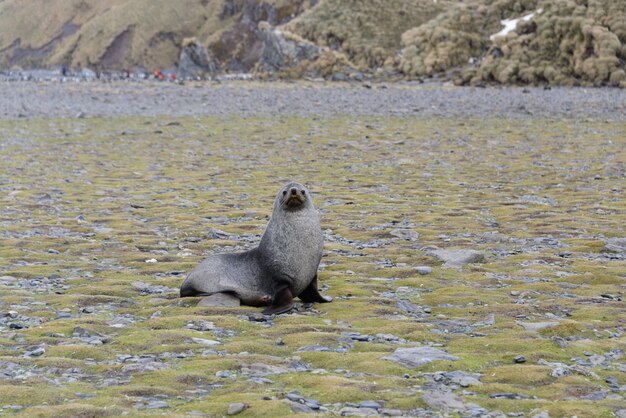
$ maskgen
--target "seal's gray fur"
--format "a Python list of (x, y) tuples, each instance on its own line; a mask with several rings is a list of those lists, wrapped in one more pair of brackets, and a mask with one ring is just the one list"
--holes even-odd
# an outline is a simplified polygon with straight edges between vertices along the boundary
[(270, 305), (273, 309), (267, 309), (268, 313), (280, 313), (292, 308), (292, 296), (298, 296), (306, 302), (329, 302), (330, 298), (321, 297), (317, 290), (317, 272), (323, 249), (323, 237), (317, 213), (308, 190), (299, 183), (291, 182), (284, 186), (278, 194), (275, 201), (272, 215), (258, 247), (242, 253), (213, 255), (202, 262), (188, 275), (180, 290), (181, 297), (228, 293), (236, 296), (244, 305), (259, 306)]

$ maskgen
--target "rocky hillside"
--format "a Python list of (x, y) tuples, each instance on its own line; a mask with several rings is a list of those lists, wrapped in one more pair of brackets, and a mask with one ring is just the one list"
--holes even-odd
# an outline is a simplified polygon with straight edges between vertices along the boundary
[(73, 68), (91, 68), (95, 70), (177, 68), (182, 75), (217, 72), (254, 72), (262, 76), (297, 78), (304, 75), (340, 79), (372, 76), (417, 79), (436, 76), (462, 85), (487, 83), (616, 86), (626, 87), (626, 0), (394, 0), (188, 0), (181, 2), (158, 0), (112, 0), (105, 2), (90, 0), (0, 0), (0, 68), (65, 66)]

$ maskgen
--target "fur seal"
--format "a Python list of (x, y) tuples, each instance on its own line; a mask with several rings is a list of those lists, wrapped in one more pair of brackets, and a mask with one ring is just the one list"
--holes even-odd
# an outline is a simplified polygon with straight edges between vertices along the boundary
[(311, 196), (307, 188), (297, 182), (290, 182), (280, 190), (275, 200), (272, 214), (258, 247), (242, 253), (222, 254), (212, 256), (204, 260), (187, 276), (180, 289), (180, 297), (224, 294), (238, 298), (242, 304), (252, 306), (269, 306), (262, 312), (266, 314), (274, 314), (287, 312), (293, 308), (293, 298), (298, 297), (305, 302), (330, 302), (333, 298), (321, 296), (317, 286), (317, 270), (323, 253), (323, 237), (317, 212), (313, 204)]

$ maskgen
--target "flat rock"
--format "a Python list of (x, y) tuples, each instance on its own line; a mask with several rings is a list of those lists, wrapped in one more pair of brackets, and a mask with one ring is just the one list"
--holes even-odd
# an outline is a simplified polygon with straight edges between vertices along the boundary
[(206, 339), (193, 337), (192, 340), (194, 342), (198, 344), (210, 346), (215, 345), (219, 345), (220, 343), (219, 341)]
[(458, 396), (451, 392), (443, 391), (428, 391), (422, 397), (422, 399), (426, 404), (430, 408), (437, 411), (441, 411), (447, 413), (465, 411), (469, 406)]
[(380, 416), (377, 410), (369, 408), (361, 408), (347, 407), (343, 407), (339, 412), (339, 416)]
[(366, 401), (361, 401), (359, 404), (359, 408), (366, 408), (377, 409), (382, 408), (382, 405), (379, 403), (374, 401), (368, 400), (364, 400)]
[(240, 306), (240, 300), (236, 297), (232, 295), (224, 293), (219, 293), (208, 296), (201, 299), (197, 306), (203, 306), (201, 307), (210, 306), (218, 306), (225, 307), (236, 306)]
[(426, 266), (419, 266), (414, 268), (416, 270), (418, 274), (422, 275), (426, 275), (432, 273), (433, 269), (432, 267)]
[(314, 413), (314, 410), (308, 406), (299, 402), (287, 401), (290, 405), (291, 408), (293, 412), (298, 413), (304, 413), (309, 414)]
[(410, 241), (416, 241), (419, 237), (419, 233), (416, 232), (410, 229), (392, 229), (389, 233), (393, 236), (402, 239)]
[(395, 362), (409, 368), (415, 368), (437, 360), (444, 360), (453, 361), (458, 360), (458, 358), (434, 347), (413, 347), (409, 348), (398, 348), (392, 355), (383, 358)]
[(534, 322), (526, 322), (516, 321), (516, 323), (524, 328), (528, 331), (539, 331), (543, 329), (554, 327), (560, 324), (559, 323), (559, 322), (554, 321)]
[(453, 371), (451, 372), (444, 372), (443, 375), (447, 378), (453, 383), (460, 385), (462, 387), (466, 387), (474, 385), (475, 386), (482, 385), (482, 383), (475, 377), (468, 373), (461, 371)]
[(147, 409), (162, 409), (169, 408), (169, 404), (165, 401), (153, 400), (148, 403), (145, 407)]
[(626, 238), (609, 238), (605, 240), (605, 248), (604, 246), (605, 251), (613, 252), (618, 253), (626, 253)]
[(242, 412), (249, 407), (248, 406), (248, 405), (244, 403), (231, 403), (233, 404), (229, 404), (227, 411), (228, 416), (229, 415), (234, 415), (238, 414)]
[(438, 249), (430, 252), (431, 255), (444, 262), (443, 267), (449, 268), (460, 267), (466, 264), (473, 263), (478, 263), (485, 262), (485, 255), (483, 251), (469, 250), (450, 250)]

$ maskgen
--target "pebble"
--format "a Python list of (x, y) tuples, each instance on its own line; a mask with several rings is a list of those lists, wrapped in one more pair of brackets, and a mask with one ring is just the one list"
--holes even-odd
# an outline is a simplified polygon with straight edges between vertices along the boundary
[(432, 267), (426, 266), (419, 266), (415, 268), (418, 274), (422, 275), (426, 275), (432, 273), (433, 269)]
[(297, 413), (301, 413), (308, 414), (314, 413), (314, 410), (306, 405), (298, 402), (288, 401), (293, 412)]
[(145, 407), (147, 409), (160, 409), (169, 408), (169, 404), (164, 401), (152, 400), (154, 401), (150, 401)]
[(42, 355), (45, 353), (45, 349), (43, 347), (39, 347), (31, 351), (27, 351), (25, 354), (26, 356), (33, 357), (37, 357)]
[(229, 404), (227, 412), (228, 415), (234, 415), (238, 414), (242, 412), (249, 407), (248, 406), (248, 405), (244, 403), (231, 403), (233, 404)]
[(519, 364), (521, 363), (525, 363), (526, 361), (526, 360), (525, 356), (519, 355), (515, 357), (514, 358), (514, 362)]
[(361, 401), (359, 404), (359, 408), (368, 408), (377, 409), (382, 408), (382, 405), (379, 403), (374, 401), (368, 400), (364, 401)]
[(219, 341), (206, 339), (192, 337), (192, 341), (198, 344), (210, 346), (215, 345), (219, 345), (220, 343)]
[(400, 364), (409, 368), (415, 368), (437, 360), (442, 360), (453, 361), (458, 360), (458, 358), (443, 351), (432, 347), (413, 347), (409, 348), (399, 348), (391, 355), (383, 358)]

